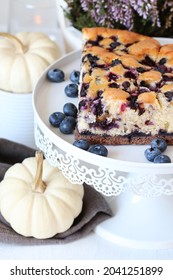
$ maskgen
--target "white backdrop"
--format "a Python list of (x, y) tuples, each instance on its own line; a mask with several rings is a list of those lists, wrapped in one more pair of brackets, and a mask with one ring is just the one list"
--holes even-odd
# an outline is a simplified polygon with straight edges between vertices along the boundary
[(1, 6), (0, 13), (0, 31), (7, 31), (8, 14), (9, 1), (11, 0), (0, 0), (0, 8)]

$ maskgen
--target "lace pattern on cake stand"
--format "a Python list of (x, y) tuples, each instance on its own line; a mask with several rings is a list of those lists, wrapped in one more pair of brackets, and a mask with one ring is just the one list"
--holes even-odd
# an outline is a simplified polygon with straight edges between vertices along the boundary
[(45, 157), (49, 162), (52, 165), (59, 168), (63, 173), (65, 177), (69, 179), (70, 182), (80, 184), (85, 183), (92, 186), (99, 192), (106, 196), (115, 196), (121, 194), (122, 192), (129, 191), (133, 192), (135, 194), (144, 196), (149, 197), (156, 197), (164, 194), (167, 195), (173, 195), (173, 178), (172, 174), (166, 174), (162, 175), (154, 174), (153, 175), (132, 173), (118, 171), (114, 168), (102, 168), (96, 164), (91, 164), (77, 158), (61, 149), (50, 140), (48, 136), (44, 135), (39, 126), (36, 123), (35, 128), (35, 141), (38, 148), (43, 151)]

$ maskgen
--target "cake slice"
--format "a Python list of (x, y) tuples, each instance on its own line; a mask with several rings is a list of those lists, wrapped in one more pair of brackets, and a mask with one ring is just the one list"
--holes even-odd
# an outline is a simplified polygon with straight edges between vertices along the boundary
[(75, 134), (75, 139), (87, 139), (90, 143), (113, 144), (147, 144), (154, 138), (159, 136), (167, 140), (168, 144), (173, 144), (173, 45), (169, 45), (161, 46), (159, 42), (152, 38), (124, 30), (117, 30), (105, 28), (83, 28), (83, 44), (79, 90), (79, 100), (77, 126)]

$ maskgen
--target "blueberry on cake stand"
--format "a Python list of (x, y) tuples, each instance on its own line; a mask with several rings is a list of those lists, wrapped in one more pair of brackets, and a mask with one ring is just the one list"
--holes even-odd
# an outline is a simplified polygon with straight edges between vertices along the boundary
[[(108, 201), (114, 213), (113, 217), (102, 223), (96, 227), (95, 232), (104, 238), (114, 243), (135, 248), (146, 248), (150, 249), (173, 248), (173, 174), (173, 163), (163, 164), (155, 164), (147, 162), (144, 156), (144, 152), (146, 146), (133, 145), (119, 146), (108, 146), (109, 155), (107, 158), (103, 158), (73, 146), (74, 135), (63, 135), (57, 128), (53, 128), (49, 122), (49, 117), (53, 112), (62, 110), (64, 104), (73, 100), (64, 94), (64, 88), (69, 82), (68, 78), (73, 69), (79, 69), (80, 59), (80, 52), (75, 52), (54, 63), (51, 67), (62, 69), (66, 74), (66, 80), (58, 84), (49, 82), (46, 77), (47, 72), (45, 71), (39, 80), (35, 88), (33, 95), (33, 104), (35, 119), (35, 140), (37, 147), (43, 151), (46, 158), (51, 164), (60, 168), (65, 176), (72, 182), (77, 183), (85, 183), (92, 186), (99, 192), (103, 194)], [(167, 151), (173, 162), (173, 148), (169, 145)], [(77, 105), (77, 99), (74, 98), (73, 103)]]

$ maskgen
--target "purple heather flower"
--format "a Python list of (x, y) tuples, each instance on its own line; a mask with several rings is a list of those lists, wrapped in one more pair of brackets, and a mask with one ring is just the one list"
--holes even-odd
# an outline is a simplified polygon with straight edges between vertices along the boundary
[(156, 26), (160, 27), (159, 12), (157, 8), (158, 0), (149, 0), (151, 1), (146, 0), (140, 1), (142, 0), (130, 0), (130, 4), (139, 15), (143, 17), (142, 18), (146, 20), (146, 19), (150, 18), (151, 22), (152, 20), (153, 25), (158, 25)]
[(81, 5), (84, 11), (90, 11), (91, 16), (95, 21), (97, 23), (100, 25), (109, 27), (113, 27), (114, 26), (113, 22), (119, 22), (124, 25), (128, 28), (131, 28), (133, 24), (132, 7), (130, 7), (129, 0), (117, 0), (119, 1), (108, 0), (105, 4), (105, 0), (98, 1), (100, 0), (92, 0), (94, 1), (86, 0), (81, 0)]
[(116, 22), (118, 22), (122, 24), (129, 29), (132, 29), (133, 25), (133, 10), (130, 4), (129, 0), (123, 0), (121, 1), (116, 1), (117, 2), (116, 5), (114, 5), (113, 4), (115, 4), (115, 1), (112, 1), (113, 2), (112, 5), (110, 9), (111, 9), (113, 18)]
[[(133, 29), (135, 14), (136, 12), (144, 21), (149, 19), (154, 26), (160, 27), (161, 25), (159, 15), (158, 4), (159, 0), (115, 0), (117, 1), (111, 0), (106, 1), (102, 0), (81, 0), (81, 5), (84, 11), (90, 12), (91, 16), (97, 24), (102, 26), (113, 27), (115, 26), (115, 22), (119, 23), (123, 25), (130, 30)], [(165, 0), (162, 5), (161, 10), (170, 9), (170, 15), (167, 20), (167, 25), (171, 25), (173, 17), (173, 0)]]
[(164, 10), (169, 9), (169, 15), (167, 19), (166, 18), (165, 28), (167, 28), (171, 27), (173, 20), (173, 1), (171, 0), (167, 0), (166, 2), (165, 0), (163, 7), (163, 11), (166, 11)]

